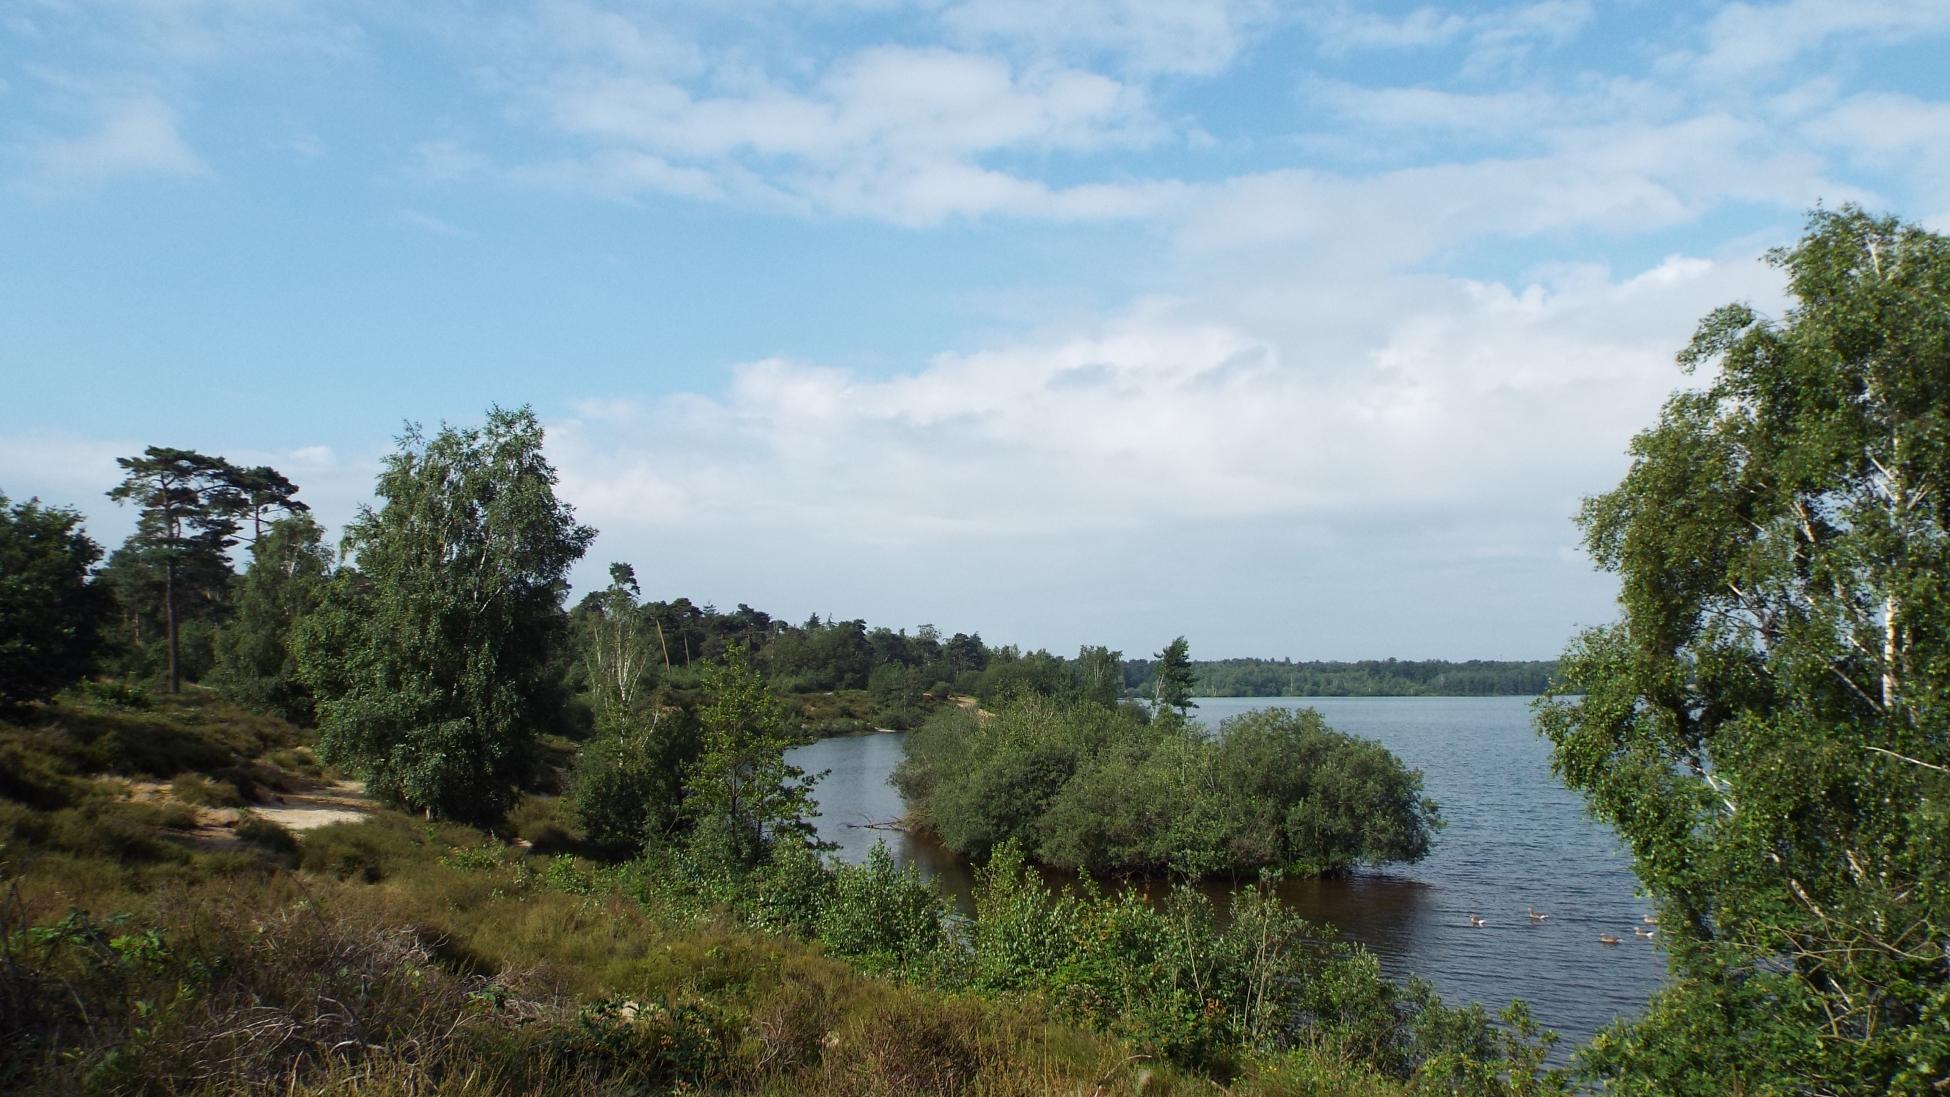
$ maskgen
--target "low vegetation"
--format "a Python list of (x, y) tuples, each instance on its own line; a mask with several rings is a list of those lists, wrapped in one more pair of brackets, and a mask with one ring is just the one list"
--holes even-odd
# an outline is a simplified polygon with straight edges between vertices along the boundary
[[(503, 1093), (666, 1092), (875, 1094), (1113, 1092), (1271, 1094), (1549, 1091), (1559, 1081), (1539, 1068), (1544, 1045), (1519, 1012), (1508, 1029), (1381, 978), (1372, 959), (1247, 891), (1227, 920), (1189, 890), (1153, 907), (1130, 896), (1052, 895), (1008, 846), (990, 863), (973, 921), (960, 921), (931, 887), (881, 853), (862, 866), (827, 865), (803, 840), (778, 840), (749, 867), (711, 856), (708, 843), (617, 862), (525, 850), (477, 829), (389, 812), (296, 835), (244, 812), (221, 844), (191, 834), (199, 809), (168, 795), (137, 801), (117, 771), (140, 771), (162, 788), (221, 787), (217, 770), (273, 769), (273, 755), (298, 755), (303, 732), (194, 692), (133, 712), (72, 698), (0, 728), (10, 776), (0, 801), (0, 1088), (19, 1093)], [(77, 739), (103, 743), (103, 723), (123, 731), (171, 731), (180, 750), (171, 759), (61, 748)], [(547, 797), (516, 815), (557, 827)]]
[(1265, 710), (1229, 718), (1213, 733), (1168, 711), (1155, 719), (1135, 710), (1081, 702), (1065, 704), (1025, 693), (991, 716), (971, 711), (944, 712), (909, 736), (895, 780), (909, 804), (910, 822), (935, 834), (951, 848), (979, 858), (1012, 841), (1044, 865), (1095, 872), (1171, 873), (1188, 877), (1249, 877), (1266, 868), (1310, 874), (1341, 872), (1359, 864), (1413, 861), (1425, 855), (1440, 820), (1434, 803), (1421, 795), (1421, 777), (1376, 743), (1331, 731), (1314, 710)]

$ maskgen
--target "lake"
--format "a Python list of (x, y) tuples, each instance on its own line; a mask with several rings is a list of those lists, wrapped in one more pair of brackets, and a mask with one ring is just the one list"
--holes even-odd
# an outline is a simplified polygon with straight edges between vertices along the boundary
[[(1529, 698), (1200, 698), (1194, 714), (1209, 724), (1254, 708), (1314, 706), (1336, 730), (1375, 739), (1424, 774), (1426, 793), (1439, 802), (1446, 825), (1423, 862), (1334, 879), (1289, 882), (1282, 890), (1283, 899), (1308, 918), (1327, 923), (1373, 950), (1391, 975), (1415, 974), (1431, 982), (1448, 1002), (1478, 1001), (1495, 1011), (1515, 996), (1526, 1000), (1541, 1023), (1580, 1043), (1617, 1017), (1635, 1014), (1664, 979), (1664, 953), (1632, 932), (1651, 907), (1636, 894), (1627, 854), (1609, 828), (1585, 816), (1580, 798), (1563, 787), (1549, 771), (1549, 746), (1531, 728)], [(847, 860), (858, 861), (883, 837), (898, 859), (935, 876), (950, 895), (967, 894), (969, 869), (949, 852), (922, 839), (860, 825), (899, 819), (904, 804), (887, 779), (902, 757), (902, 733), (827, 739), (792, 751), (789, 760), (812, 771), (831, 770), (818, 789), (820, 834)], [(1550, 915), (1543, 924), (1529, 921), (1527, 905)], [(1601, 931), (1623, 939), (1617, 947), (1600, 944)], [(1486, 919), (1484, 927), (1471, 926), (1471, 913)]]

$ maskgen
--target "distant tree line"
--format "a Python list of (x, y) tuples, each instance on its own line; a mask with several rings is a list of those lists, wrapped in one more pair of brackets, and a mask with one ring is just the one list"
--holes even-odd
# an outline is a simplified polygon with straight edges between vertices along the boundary
[[(1296, 661), (1285, 659), (1239, 658), (1191, 663), (1194, 693), (1214, 697), (1441, 696), (1534, 696), (1547, 690), (1556, 668), (1555, 661), (1422, 660)], [(1144, 693), (1155, 676), (1155, 662), (1147, 660), (1127, 663), (1126, 678), (1135, 692)]]

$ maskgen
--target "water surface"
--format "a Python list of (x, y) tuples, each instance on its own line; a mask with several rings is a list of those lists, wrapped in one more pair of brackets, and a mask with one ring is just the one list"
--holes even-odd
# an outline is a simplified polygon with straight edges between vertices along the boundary
[[(1201, 698), (1194, 714), (1211, 724), (1231, 715), (1264, 707), (1315, 707), (1338, 730), (1375, 739), (1424, 774), (1426, 793), (1439, 801), (1446, 824), (1424, 862), (1335, 879), (1292, 881), (1282, 887), (1282, 897), (1305, 917), (1331, 924), (1376, 952), (1389, 973), (1427, 978), (1448, 1001), (1478, 1001), (1495, 1010), (1516, 996), (1527, 1000), (1539, 1020), (1571, 1041), (1583, 1041), (1615, 1017), (1635, 1014), (1664, 978), (1664, 954), (1632, 933), (1650, 907), (1636, 895), (1628, 857), (1611, 831), (1583, 814), (1581, 799), (1558, 784), (1548, 768), (1549, 746), (1532, 730), (1528, 698)], [(812, 770), (832, 770), (817, 790), (820, 832), (846, 860), (859, 861), (882, 838), (898, 858), (938, 878), (949, 894), (966, 895), (969, 871), (955, 856), (929, 841), (861, 825), (897, 820), (904, 804), (887, 779), (901, 758), (904, 735), (893, 733), (824, 740), (793, 751), (791, 761)], [(1617, 947), (1600, 944), (1601, 931), (1623, 938)], [(1533, 905), (1549, 919), (1533, 924), (1525, 910)], [(1472, 913), (1486, 919), (1481, 928), (1469, 924)]]

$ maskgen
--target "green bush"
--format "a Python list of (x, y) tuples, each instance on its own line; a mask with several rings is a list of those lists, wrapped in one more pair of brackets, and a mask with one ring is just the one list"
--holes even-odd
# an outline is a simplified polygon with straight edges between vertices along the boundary
[(848, 958), (869, 971), (919, 972), (937, 960), (950, 943), (946, 930), (949, 914), (945, 900), (911, 865), (898, 869), (883, 843), (876, 843), (864, 865), (837, 864), (832, 871), (831, 891), (817, 919), (817, 936), (833, 954)]
[(638, 853), (650, 840), (673, 831), (679, 825), (683, 793), (681, 775), (699, 753), (699, 731), (696, 719), (688, 710), (654, 710), (621, 717), (584, 748), (576, 764), (571, 794), (578, 820), (589, 843), (599, 850), (620, 854)]
[(1227, 719), (1212, 736), (1178, 718), (1142, 722), (1115, 708), (1089, 703), (1064, 704), (1034, 695), (1018, 695), (991, 717), (961, 709), (941, 712), (906, 740), (906, 757), (894, 776), (915, 818), (952, 849), (980, 858), (1004, 842), (1018, 841), (1044, 865), (1095, 872), (1173, 873), (1195, 877), (1243, 876), (1268, 868), (1316, 874), (1345, 871), (1356, 865), (1415, 861), (1425, 855), (1440, 821), (1435, 804), (1421, 795), (1421, 777), (1376, 743), (1331, 731), (1313, 710), (1267, 709)]

